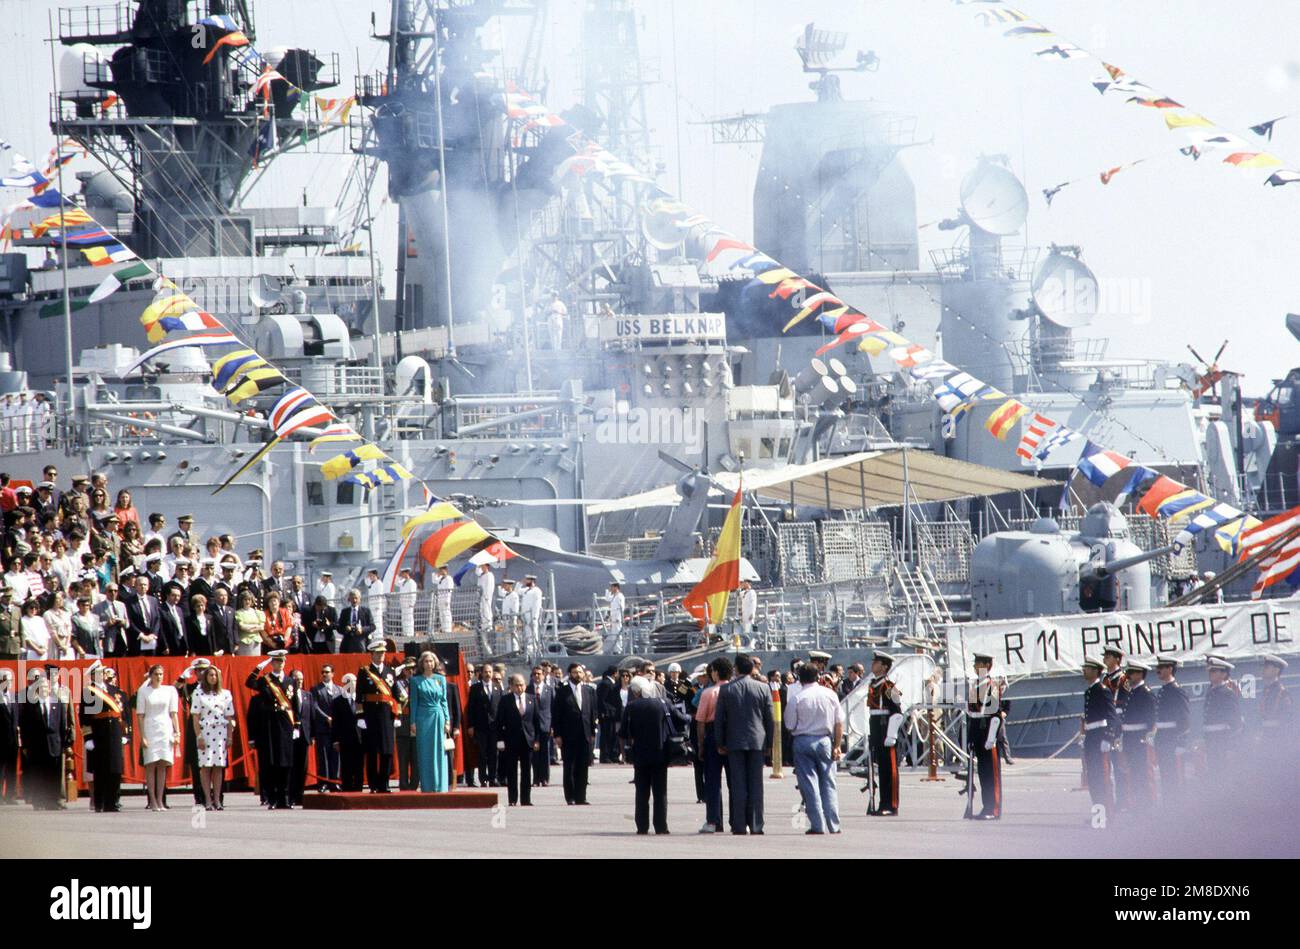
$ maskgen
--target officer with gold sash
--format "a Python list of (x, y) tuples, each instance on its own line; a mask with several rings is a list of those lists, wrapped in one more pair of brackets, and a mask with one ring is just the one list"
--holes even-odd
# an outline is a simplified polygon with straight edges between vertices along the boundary
[(300, 731), (294, 713), (293, 699), (296, 690), (292, 679), (285, 671), (287, 649), (270, 651), (269, 658), (258, 664), (246, 681), (246, 687), (260, 694), (263, 705), (258, 728), (251, 736), (250, 744), (256, 749), (266, 782), (264, 794), (268, 809), (290, 809), (288, 790), (290, 770), (293, 762), (294, 741)]
[(116, 673), (97, 660), (87, 671), (88, 675), (83, 687), (79, 710), (79, 720), (84, 743), (86, 770), (93, 780), (92, 806), (96, 813), (121, 811), (120, 790), (125, 758), (124, 747), (129, 744), (131, 722), (130, 701), (125, 692), (115, 684)]
[(365, 760), (367, 779), (371, 791), (377, 793), (390, 793), (389, 781), (395, 744), (395, 724), (400, 718), (400, 706), (395, 694), (397, 672), (384, 662), (387, 649), (385, 640), (377, 638), (370, 641), (367, 648), (371, 655), (371, 663), (357, 671), (356, 699), (362, 713), (358, 723)]

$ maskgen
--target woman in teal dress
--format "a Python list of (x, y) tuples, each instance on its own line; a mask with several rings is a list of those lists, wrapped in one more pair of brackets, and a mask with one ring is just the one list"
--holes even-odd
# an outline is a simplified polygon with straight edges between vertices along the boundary
[(412, 729), (416, 743), (420, 788), (424, 792), (446, 792), (449, 788), (448, 759), (444, 743), (450, 732), (446, 679), (436, 672), (437, 658), (433, 652), (427, 651), (420, 655), (416, 673), (410, 682), (410, 712)]

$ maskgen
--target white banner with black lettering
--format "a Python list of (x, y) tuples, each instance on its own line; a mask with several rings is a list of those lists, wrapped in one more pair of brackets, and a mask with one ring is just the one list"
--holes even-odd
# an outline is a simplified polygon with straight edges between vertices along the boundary
[(1201, 660), (1210, 652), (1229, 658), (1250, 658), (1264, 653), (1289, 654), (1300, 652), (1294, 633), (1300, 628), (1300, 598), (1284, 599), (1142, 611), (1101, 613), (955, 624), (947, 628), (948, 658), (954, 670), (964, 664), (970, 672), (975, 652), (993, 656), (997, 675), (1012, 676), (1079, 671), (1084, 657), (1100, 658), (1103, 649), (1113, 644), (1127, 656), (1154, 662), (1161, 657), (1173, 657), (1185, 662)]

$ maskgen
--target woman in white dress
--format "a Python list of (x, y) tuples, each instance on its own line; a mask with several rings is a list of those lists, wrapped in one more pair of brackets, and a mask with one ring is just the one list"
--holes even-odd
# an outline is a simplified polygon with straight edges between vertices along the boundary
[(197, 777), (201, 784), (207, 810), (222, 810), (221, 793), (224, 770), (228, 763), (228, 752), (235, 728), (235, 711), (231, 693), (223, 689), (221, 671), (211, 664), (200, 673), (198, 686), (191, 698), (191, 713), (196, 740), (199, 772)]
[(180, 732), (178, 715), (179, 695), (173, 686), (163, 684), (164, 667), (158, 663), (150, 668), (147, 682), (141, 687), (136, 696), (137, 731), (140, 735), (148, 801), (147, 810), (168, 810), (163, 798), (167, 775), (180, 739)]
[(63, 590), (55, 590), (52, 596), (52, 602), (43, 615), (49, 635), (48, 658), (58, 660), (76, 659), (76, 653), (72, 645), (72, 626), (71, 615), (65, 606), (66, 600)]
[(48, 628), (41, 614), (39, 600), (30, 597), (23, 604), (20, 626), (23, 643), (24, 658), (30, 661), (47, 659), (50, 643)]

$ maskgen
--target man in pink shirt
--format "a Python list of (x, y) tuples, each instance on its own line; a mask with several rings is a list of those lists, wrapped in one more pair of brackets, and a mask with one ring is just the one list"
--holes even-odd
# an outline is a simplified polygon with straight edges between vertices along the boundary
[(723, 817), (721, 788), (724, 759), (718, 751), (714, 731), (718, 697), (721, 689), (731, 678), (733, 671), (731, 661), (725, 657), (719, 657), (710, 664), (709, 673), (713, 684), (702, 692), (699, 698), (696, 714), (697, 741), (704, 754), (706, 820), (699, 832), (704, 835), (719, 832), (723, 825)]

